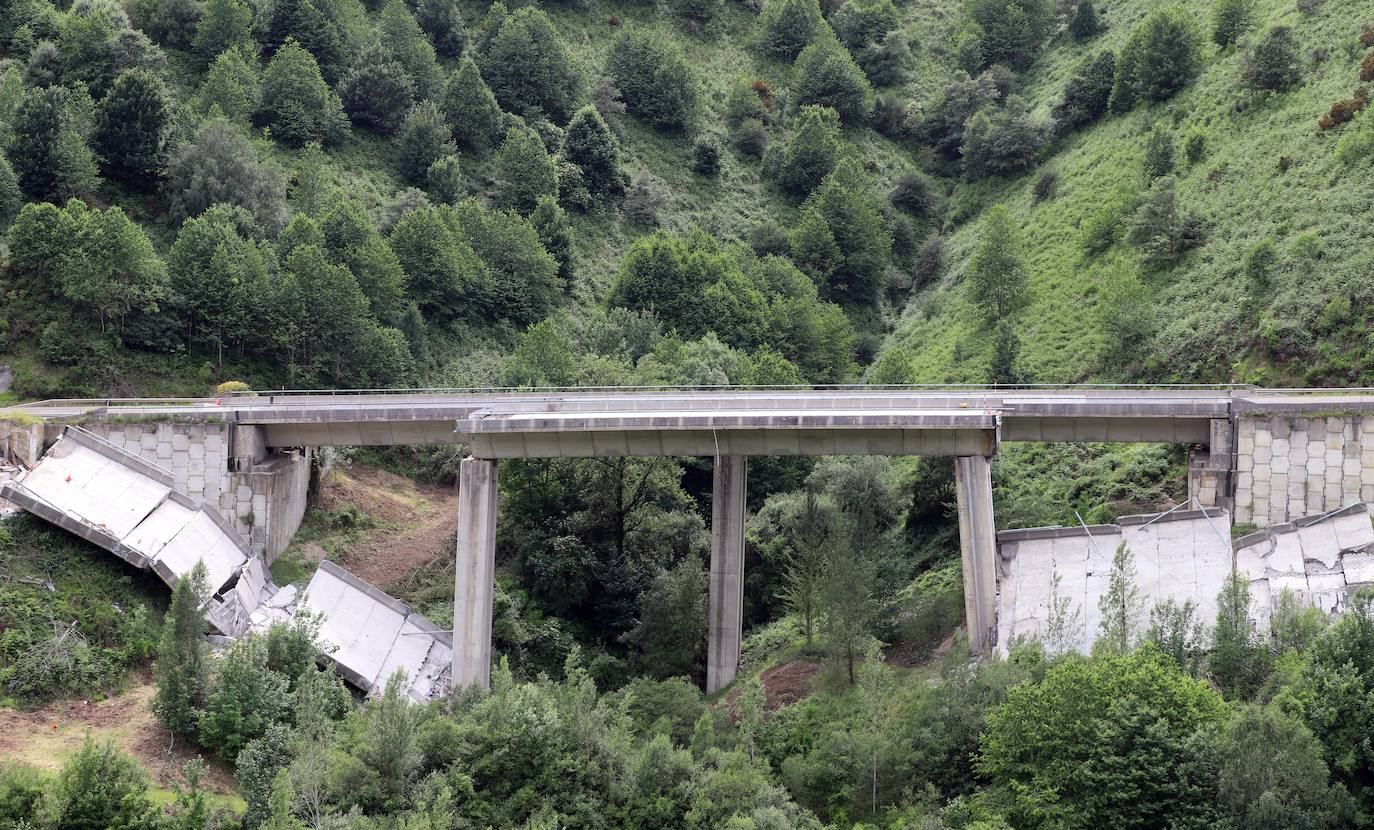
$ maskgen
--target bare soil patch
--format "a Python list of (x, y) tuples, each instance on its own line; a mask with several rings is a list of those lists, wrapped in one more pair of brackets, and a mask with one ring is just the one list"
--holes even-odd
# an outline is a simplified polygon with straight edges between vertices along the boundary
[(180, 771), (185, 763), (199, 756), (207, 762), (207, 770), (203, 784), (209, 791), (222, 795), (233, 794), (233, 776), (225, 765), (185, 739), (176, 739), (158, 723), (148, 707), (156, 690), (148, 676), (136, 678), (127, 690), (104, 701), (80, 700), (61, 701), (31, 712), (0, 708), (0, 759), (55, 771), (80, 748), (87, 736), (98, 742), (110, 741), (119, 749), (137, 759), (148, 771), (156, 787), (169, 788), (175, 783), (185, 783)]
[(348, 506), (354, 506), (373, 520), (377, 525), (349, 543), (339, 563), (351, 573), (386, 591), (415, 569), (443, 555), (450, 555), (457, 522), (457, 494), (454, 488), (419, 484), (411, 480), (377, 468), (356, 463), (345, 470), (339, 470), (327, 477), (320, 495), (320, 506), (328, 510), (340, 510)]

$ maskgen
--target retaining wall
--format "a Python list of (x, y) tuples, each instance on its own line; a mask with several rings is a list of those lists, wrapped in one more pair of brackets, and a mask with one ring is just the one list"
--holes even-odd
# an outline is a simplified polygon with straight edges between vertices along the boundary
[(1374, 417), (1335, 415), (1328, 417), (1300, 417), (1280, 415), (1259, 417), (1243, 416), (1237, 420), (1235, 522), (1267, 527), (1329, 512), (1357, 503), (1374, 501)]

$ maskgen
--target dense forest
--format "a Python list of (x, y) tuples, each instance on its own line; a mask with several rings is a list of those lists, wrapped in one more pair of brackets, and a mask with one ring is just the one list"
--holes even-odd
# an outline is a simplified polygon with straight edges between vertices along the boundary
[[(1374, 212), (1374, 17), (1355, 0), (722, 0), (493, 2), (438, 0), (7, 0), (0, 8), (0, 223), (5, 235), (0, 359), (15, 375), (2, 400), (108, 394), (202, 395), (224, 381), (268, 388), (1135, 381), (1369, 384)], [(317, 664), (309, 621), (208, 652), (191, 580), (171, 598), (88, 546), (26, 519), (0, 525), (0, 703), (22, 707), (113, 691), (152, 660), (157, 719), (172, 736), (232, 771), (239, 804), (210, 799), (194, 762), (169, 792), (113, 747), (93, 740), (52, 773), (0, 759), (0, 827), (66, 828), (649, 828), (1016, 828), (1325, 828), (1374, 826), (1374, 598), (1334, 622), (1290, 603), (1268, 631), (1252, 631), (1244, 584), (1227, 585), (1213, 621), (1186, 605), (1145, 606), (1127, 556), (1117, 560), (1101, 644), (1090, 658), (1071, 654), (1074, 608), (1063, 606), (1057, 635), (1015, 646), (1007, 658), (971, 659), (955, 630), (963, 615), (951, 468), (945, 459), (750, 459), (745, 652), (740, 682), (722, 696), (703, 698), (710, 468), (707, 459), (522, 460), (503, 464), (493, 690), (419, 707), (395, 689), (361, 704)], [(1104, 521), (1184, 497), (1182, 447), (1020, 446), (1006, 448), (995, 465), (1000, 526)], [(452, 447), (340, 452), (337, 456), (451, 484), (459, 455)], [(451, 621), (452, 562), (441, 557), (407, 578), (403, 597), (443, 627)], [(371, 520), (357, 510), (314, 510), (306, 525), (348, 530)], [(812, 672), (799, 699), (782, 699), (766, 680), (800, 667)], [(310, 567), (291, 550), (273, 572)]]

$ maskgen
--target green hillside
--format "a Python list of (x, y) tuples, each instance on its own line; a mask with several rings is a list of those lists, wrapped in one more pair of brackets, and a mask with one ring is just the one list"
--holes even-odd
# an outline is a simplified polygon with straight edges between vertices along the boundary
[[(1223, 50), (1209, 41), (1200, 77), (1170, 100), (1113, 117), (1058, 141), (1039, 169), (1058, 171), (1055, 198), (1036, 202), (1033, 175), (957, 189), (953, 202), (969, 221), (949, 223), (948, 271), (938, 284), (912, 299), (888, 347), (910, 354), (916, 381), (982, 381), (987, 371), (987, 339), (959, 288), (965, 265), (979, 237), (978, 212), (995, 202), (1008, 205), (1022, 233), (1032, 301), (1017, 324), (1026, 374), (1037, 382), (1134, 379), (1275, 384), (1367, 383), (1366, 311), (1374, 265), (1374, 227), (1368, 219), (1374, 198), (1374, 158), (1368, 151), (1344, 161), (1336, 151), (1341, 138), (1374, 128), (1368, 118), (1322, 133), (1317, 121), (1335, 101), (1353, 97), (1367, 50), (1359, 41), (1366, 9), (1359, 3), (1325, 2), (1304, 13), (1285, 1), (1255, 4), (1255, 25), (1238, 46)], [(1205, 220), (1205, 242), (1162, 273), (1142, 267), (1139, 247), (1121, 241), (1094, 255), (1084, 252), (1085, 224), (1106, 207), (1133, 205), (1149, 186), (1141, 167), (1146, 138), (1157, 124), (1170, 131), (1179, 147), (1179, 201)], [(1077, 63), (1101, 49), (1120, 50), (1133, 25), (1155, 4), (1118, 2), (1103, 6), (1108, 31), (1085, 44), (1063, 43), (1049, 50), (1023, 78), (1024, 92), (1043, 114), (1054, 104)], [(1248, 48), (1273, 26), (1290, 26), (1301, 49), (1301, 82), (1281, 93), (1251, 93), (1240, 80)], [(1105, 309), (1135, 306), (1143, 336), (1128, 362), (1114, 362), (1103, 317)], [(1260, 290), (1243, 272), (1247, 253), (1262, 241), (1272, 240), (1278, 255), (1269, 286)], [(1183, 143), (1192, 134), (1205, 136), (1206, 152), (1196, 163), (1183, 159)], [(1204, 20), (1209, 4), (1188, 4)]]

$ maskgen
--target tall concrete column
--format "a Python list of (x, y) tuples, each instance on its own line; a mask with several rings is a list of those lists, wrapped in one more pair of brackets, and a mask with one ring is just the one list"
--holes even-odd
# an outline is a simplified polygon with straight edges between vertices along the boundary
[(967, 624), (970, 648), (976, 653), (988, 651), (995, 643), (996, 616), (995, 609), (996, 581), (996, 537), (994, 520), (990, 460), (982, 456), (964, 456), (955, 459), (956, 485)]
[(474, 685), (488, 688), (490, 684), (492, 615), (494, 584), (494, 563), (498, 486), (497, 461), (468, 457), (460, 462), (456, 565), (452, 671), (452, 688), (456, 690)]
[(729, 685), (736, 676), (740, 655), (743, 601), (743, 568), (747, 464), (745, 455), (717, 457), (713, 470), (712, 521), (712, 543), (710, 573), (710, 610), (707, 678), (707, 693), (714, 693)]

